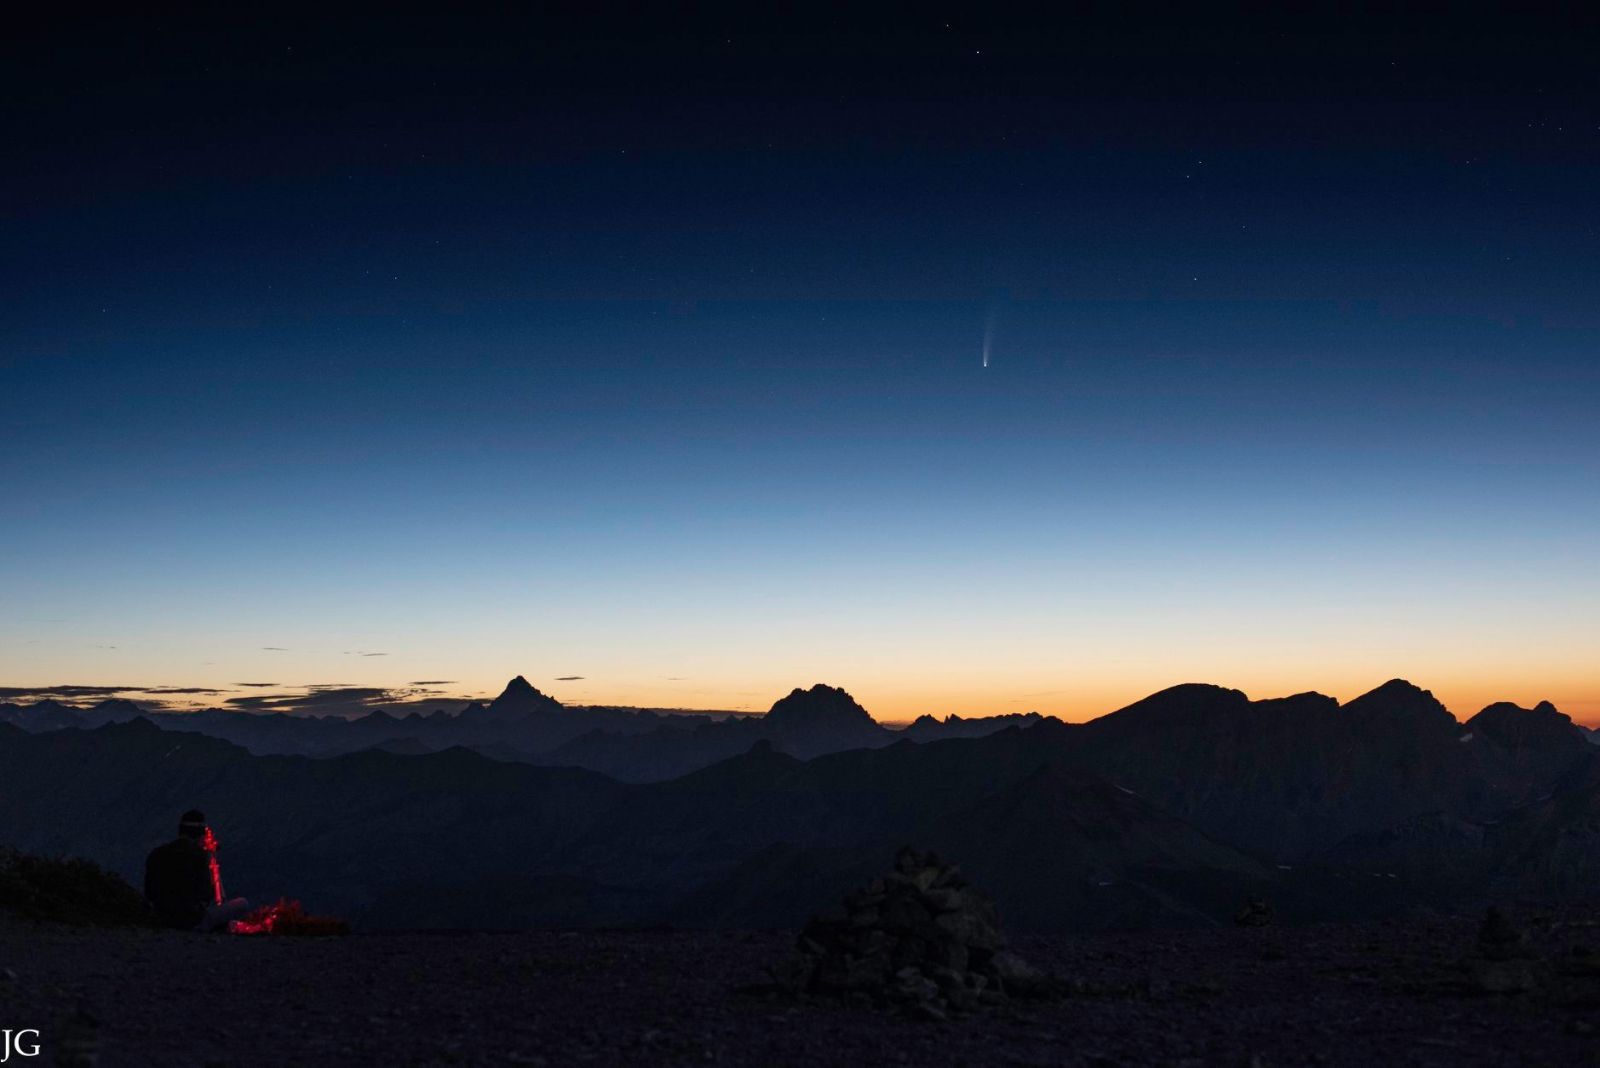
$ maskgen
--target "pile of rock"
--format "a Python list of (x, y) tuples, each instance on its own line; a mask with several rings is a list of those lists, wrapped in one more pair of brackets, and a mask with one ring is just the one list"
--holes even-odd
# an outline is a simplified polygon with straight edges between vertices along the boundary
[(1246, 927), (1262, 927), (1272, 925), (1274, 918), (1274, 911), (1270, 903), (1260, 898), (1253, 898), (1248, 900), (1242, 909), (1235, 914), (1234, 921), (1237, 926)]
[(846, 897), (843, 909), (814, 916), (797, 939), (797, 955), (773, 973), (780, 983), (792, 990), (881, 1006), (899, 1007), (926, 1017), (941, 1018), (1016, 996), (1037, 996), (1051, 992), (1052, 982), (1006, 947), (993, 903), (969, 886), (957, 866), (943, 863), (935, 853), (920, 853), (907, 847), (898, 851), (892, 871)]
[(1537, 971), (1526, 932), (1498, 907), (1489, 907), (1477, 935), (1477, 953), (1466, 962), (1471, 984), (1481, 991), (1488, 993), (1518, 993), (1534, 989), (1538, 982)]

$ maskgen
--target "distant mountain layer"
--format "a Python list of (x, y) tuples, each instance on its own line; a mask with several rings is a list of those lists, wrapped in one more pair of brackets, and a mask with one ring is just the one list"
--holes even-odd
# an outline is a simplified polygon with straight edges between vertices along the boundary
[[(145, 712), (132, 702), (114, 699), (83, 710), (48, 700), (32, 705), (0, 705), (0, 719), (31, 731), (95, 727), (143, 716), (163, 729), (196, 732), (234, 742), (254, 753), (328, 757), (372, 748), (415, 754), (464, 746), (497, 759), (545, 765), (587, 767), (626, 781), (647, 782), (674, 777), (738, 754), (764, 738), (781, 751), (805, 758), (845, 749), (888, 745), (903, 735), (879, 725), (845, 691), (822, 685), (790, 693), (763, 716), (740, 717), (681, 714), (607, 707), (569, 708), (539, 691), (519, 675), (490, 704), (470, 703), (453, 715), (442, 712), (397, 716), (381, 709), (358, 719), (213, 710), (188, 713)], [(918, 740), (980, 736), (1028, 719), (1021, 717), (937, 721), (925, 716), (905, 732)]]
[[(595, 745), (593, 732), (567, 739), (624, 766), (657, 745), (679, 764), (726, 746), (734, 755), (665, 781), (630, 783), (587, 769), (498, 761), (461, 747), (435, 752), (407, 733), (335, 758), (255, 754), (202, 733), (160, 730), (142, 717), (92, 728), (0, 729), (0, 840), (34, 851), (82, 854), (135, 877), (146, 850), (169, 835), (178, 812), (198, 804), (217, 824), (230, 889), (262, 896), (288, 893), (370, 925), (487, 927), (594, 924), (791, 925), (879, 870), (902, 842), (946, 852), (996, 897), (1013, 927), (1057, 931), (1224, 922), (1247, 896), (1268, 896), (1287, 920), (1475, 906), (1498, 895), (1555, 901), (1594, 898), (1600, 885), (1600, 752), (1555, 708), (1495, 705), (1460, 724), (1425, 691), (1396, 680), (1343, 705), (1315, 693), (1261, 702), (1218, 686), (1178, 686), (1082, 726), (1026, 719), (982, 737), (922, 741), (877, 727), (845, 692), (822, 686), (789, 694), (763, 719), (653, 727)], [(520, 685), (507, 702), (454, 718), (491, 729), (577, 714)], [(784, 748), (840, 747), (808, 759)], [(434, 717), (389, 718), (409, 729)]]
[[(369, 751), (326, 759), (252, 755), (227, 742), (194, 734), (177, 736), (139, 721), (33, 734), (0, 727), (0, 836), (37, 851), (72, 851), (135, 877), (147, 849), (171, 834), (176, 812), (203, 803), (218, 828), (229, 889), (259, 896), (291, 894), (372, 925), (488, 927), (680, 922), (792, 925), (878, 867), (901, 841), (913, 839), (962, 855), (1023, 926), (1060, 929), (1111, 924), (1138, 901), (1140, 922), (1186, 922), (1216, 913), (1269, 876), (1265, 867), (1094, 777), (1042, 766), (1012, 751), (981, 754), (967, 741), (858, 750), (803, 762), (758, 742), (748, 753), (668, 783), (632, 786), (583, 770), (500, 763), (461, 749), (415, 757)], [(1219, 900), (1154, 889), (1158, 873), (1199, 868), (1234, 892)], [(1005, 847), (1005, 824), (1013, 807), (1035, 808), (1038, 821), (1060, 833), (1036, 834), (1019, 825)], [(1103, 823), (1136, 832), (1120, 845), (1096, 830)], [(952, 763), (982, 762), (989, 772), (951, 776)]]
[[(1532, 711), (1495, 705), (1462, 725), (1426, 690), (1396, 679), (1343, 705), (1326, 696), (1312, 693), (1252, 702), (1237, 690), (1191, 684), (1166, 690), (1080, 727), (1065, 759), (1073, 766), (1093, 769), (1173, 813), (1256, 854), (1291, 864), (1308, 860), (1346, 838), (1426, 813), (1440, 812), (1466, 819), (1489, 819), (1549, 792), (1569, 769), (1592, 755), (1584, 731), (1546, 705)], [(1485, 727), (1485, 720), (1537, 724), (1524, 729), (1507, 724)]]

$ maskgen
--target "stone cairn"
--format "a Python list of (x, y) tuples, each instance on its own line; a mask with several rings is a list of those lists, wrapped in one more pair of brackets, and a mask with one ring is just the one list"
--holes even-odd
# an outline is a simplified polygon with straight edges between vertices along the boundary
[(1470, 983), (1481, 992), (1501, 994), (1523, 992), (1534, 989), (1538, 984), (1537, 970), (1533, 959), (1536, 955), (1530, 948), (1526, 931), (1498, 907), (1489, 907), (1486, 912), (1477, 934), (1477, 953), (1466, 961)]
[(1274, 911), (1270, 903), (1260, 898), (1252, 898), (1235, 914), (1234, 923), (1241, 927), (1263, 927), (1271, 925), (1274, 919)]
[(957, 866), (946, 864), (933, 852), (920, 853), (908, 847), (899, 850), (892, 870), (845, 897), (843, 908), (814, 916), (797, 939), (797, 955), (772, 972), (780, 985), (792, 991), (836, 998), (866, 1005), (896, 1008), (937, 1020), (1016, 996), (1044, 996), (1054, 990), (1050, 979), (1006, 948), (993, 904), (968, 885)]

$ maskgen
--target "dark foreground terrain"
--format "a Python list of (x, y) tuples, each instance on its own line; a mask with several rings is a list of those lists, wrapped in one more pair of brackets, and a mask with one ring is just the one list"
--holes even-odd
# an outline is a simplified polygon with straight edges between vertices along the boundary
[(1406, 1065), (1600, 1063), (1600, 911), (1517, 914), (1526, 931), (1535, 990), (1488, 995), (1471, 980), (1464, 962), (1476, 952), (1476, 919), (1436, 919), (1343, 926), (1238, 928), (1016, 941), (1016, 949), (1071, 982), (1076, 991), (1053, 1001), (1015, 1001), (947, 1022), (914, 1020), (864, 1007), (798, 1000), (762, 991), (766, 966), (787, 954), (793, 936), (768, 932), (697, 932), (376, 934), (317, 940), (193, 936), (146, 930), (88, 930), (0, 919), (0, 1028), (41, 1028), (49, 1064), (63, 1024), (81, 1002), (97, 1018), (101, 1065), (434, 1064), (1030, 1064)]

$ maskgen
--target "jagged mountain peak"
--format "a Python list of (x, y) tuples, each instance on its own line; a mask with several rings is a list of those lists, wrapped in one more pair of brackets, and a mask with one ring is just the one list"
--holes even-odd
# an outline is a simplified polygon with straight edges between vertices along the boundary
[(1389, 680), (1362, 695), (1357, 700), (1366, 698), (1405, 699), (1433, 698), (1431, 691), (1426, 690), (1407, 680), (1397, 677)]
[(1348, 712), (1369, 715), (1408, 715), (1454, 722), (1454, 718), (1432, 693), (1406, 680), (1395, 678), (1343, 705)]
[(762, 721), (768, 726), (780, 728), (848, 727), (877, 727), (876, 723), (862, 706), (845, 690), (819, 683), (806, 690), (797, 688), (774, 704)]
[(1467, 721), (1463, 729), (1484, 736), (1511, 748), (1544, 747), (1570, 748), (1585, 743), (1583, 730), (1576, 726), (1567, 715), (1560, 713), (1549, 701), (1541, 701), (1532, 709), (1523, 708), (1511, 702), (1499, 702), (1489, 705)]
[(528, 682), (525, 677), (519, 674), (508, 681), (502, 692), (496, 700), (517, 699), (544, 695)]
[(1166, 688), (1091, 722), (1100, 725), (1096, 729), (1107, 729), (1107, 725), (1114, 725), (1111, 730), (1135, 723), (1158, 723), (1186, 721), (1196, 717), (1243, 710), (1249, 707), (1249, 698), (1241, 691), (1211, 684), (1185, 683)]
[(559, 711), (564, 707), (559, 702), (540, 691), (529, 683), (524, 676), (518, 675), (509, 681), (503, 691), (484, 709), (484, 714), (496, 719), (513, 719), (541, 712)]

